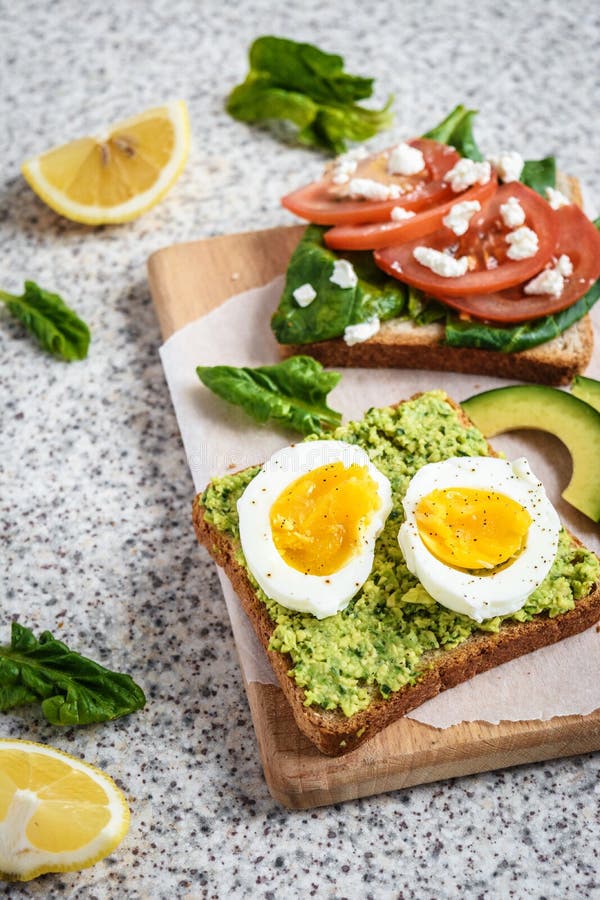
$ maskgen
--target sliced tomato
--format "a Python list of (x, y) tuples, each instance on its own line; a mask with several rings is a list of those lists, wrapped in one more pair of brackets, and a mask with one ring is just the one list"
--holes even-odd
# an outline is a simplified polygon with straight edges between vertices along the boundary
[(570, 205), (558, 209), (555, 214), (559, 221), (559, 237), (555, 252), (547, 267), (551, 268), (562, 254), (568, 255), (573, 267), (572, 275), (564, 278), (564, 287), (559, 296), (544, 294), (527, 294), (524, 290), (526, 282), (515, 287), (489, 294), (478, 294), (461, 297), (449, 297), (439, 298), (450, 306), (472, 317), (492, 322), (507, 323), (517, 323), (553, 314), (569, 307), (584, 295), (600, 276), (600, 233), (579, 207)]
[(416, 138), (407, 143), (423, 152), (425, 163), (423, 171), (411, 176), (391, 175), (387, 173), (387, 162), (391, 148), (359, 161), (351, 178), (365, 178), (388, 185), (397, 184), (402, 192), (401, 197), (391, 200), (352, 199), (343, 195), (348, 191), (347, 184), (336, 185), (330, 176), (309, 184), (283, 197), (282, 205), (295, 214), (315, 224), (330, 225), (384, 221), (389, 220), (391, 210), (397, 205), (409, 210), (419, 210), (431, 205), (457, 196), (443, 179), (445, 174), (459, 161), (460, 156), (455, 149), (430, 139)]
[[(556, 213), (544, 199), (533, 190), (520, 183), (511, 182), (500, 186), (483, 210), (472, 219), (468, 231), (460, 238), (444, 225), (424, 238), (374, 251), (375, 262), (389, 274), (439, 299), (454, 298), (499, 291), (530, 279), (543, 268), (555, 251), (559, 232), (559, 220)], [(504, 225), (499, 208), (511, 197), (516, 197), (525, 213), (525, 225), (537, 233), (539, 250), (527, 259), (513, 260), (506, 255), (510, 247), (505, 238), (510, 230)], [(444, 277), (435, 273), (415, 259), (413, 252), (418, 247), (427, 247), (450, 254), (455, 258), (467, 257), (470, 265), (466, 274), (458, 277)]]
[(396, 245), (425, 236), (440, 227), (443, 219), (456, 202), (477, 201), (483, 206), (493, 195), (497, 188), (497, 180), (495, 174), (484, 184), (476, 184), (459, 195), (453, 194), (453, 199), (442, 203), (436, 203), (416, 213), (407, 220), (378, 222), (350, 225), (337, 225), (326, 232), (324, 236), (325, 244), (332, 249), (349, 250), (363, 250), (376, 249)]

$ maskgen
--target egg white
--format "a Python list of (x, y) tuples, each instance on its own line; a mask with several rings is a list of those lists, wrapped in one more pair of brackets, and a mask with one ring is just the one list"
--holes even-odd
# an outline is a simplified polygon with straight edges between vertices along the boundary
[[(366, 452), (358, 446), (335, 440), (316, 440), (289, 446), (275, 453), (250, 483), (237, 503), (241, 544), (248, 568), (266, 595), (291, 610), (310, 613), (320, 619), (333, 615), (345, 608), (367, 579), (372, 569), (376, 538), (381, 532), (392, 507), (390, 482), (371, 462)], [(365, 467), (376, 485), (380, 503), (364, 530), (360, 550), (339, 571), (326, 575), (305, 574), (288, 565), (278, 551), (273, 540), (270, 518), (271, 507), (286, 487), (300, 477), (314, 469), (335, 462), (341, 462), (346, 469), (353, 464)]]
[[(412, 479), (403, 501), (406, 518), (399, 532), (398, 539), (408, 568), (421, 582), (429, 594), (442, 605), (456, 612), (464, 614), (479, 622), (495, 616), (513, 613), (522, 607), (530, 594), (541, 584), (551, 567), (557, 551), (560, 522), (558, 515), (547, 497), (542, 483), (533, 474), (526, 459), (520, 458), (513, 462), (491, 457), (459, 457), (423, 466)], [(492, 491), (507, 495), (526, 509), (532, 520), (523, 550), (510, 565), (490, 575), (478, 575), (453, 568), (440, 561), (427, 549), (420, 536), (415, 520), (415, 511), (419, 501), (433, 490), (452, 487), (472, 488)]]

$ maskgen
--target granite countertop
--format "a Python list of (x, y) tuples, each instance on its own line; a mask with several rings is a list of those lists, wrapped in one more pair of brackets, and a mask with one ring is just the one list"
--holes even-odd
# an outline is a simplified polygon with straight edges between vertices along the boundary
[[(214, 564), (196, 543), (190, 523), (191, 481), (157, 352), (161, 339), (145, 276), (148, 254), (171, 243), (291, 222), (278, 203), (281, 194), (321, 171), (322, 156), (277, 140), (271, 131), (235, 123), (223, 111), (224, 95), (246, 72), (246, 51), (254, 36), (271, 33), (309, 40), (345, 56), (350, 71), (376, 76), (378, 102), (394, 91), (397, 115), (392, 140), (423, 132), (460, 101), (481, 109), (477, 135), (486, 150), (517, 148), (531, 159), (557, 152), (560, 166), (588, 185), (590, 199), (600, 202), (598, 15), (593, 2), (485, 2), (323, 3), (312, 0), (293, 6), (262, 0), (231, 5), (214, 1), (20, 2), (3, 4), (0, 115), (2, 289), (18, 291), (26, 277), (61, 293), (91, 326), (93, 341), (87, 361), (67, 365), (43, 355), (5, 311), (0, 311), (2, 627), (1, 642), (6, 642), (13, 617), (38, 631), (49, 629), (80, 650), (140, 681), (150, 700), (144, 711), (110, 724), (62, 731), (45, 724), (36, 708), (3, 715), (1, 734), (45, 742), (85, 758), (109, 772), (125, 790), (132, 812), (130, 833), (115, 853), (91, 869), (3, 888), (9, 897), (437, 897), (597, 896), (600, 782), (597, 755), (580, 756), (446, 781), (312, 811), (288, 811), (271, 799), (266, 786)], [(25, 157), (177, 96), (188, 101), (193, 143), (185, 173), (161, 205), (129, 225), (91, 229), (61, 219), (35, 197), (18, 172)]]

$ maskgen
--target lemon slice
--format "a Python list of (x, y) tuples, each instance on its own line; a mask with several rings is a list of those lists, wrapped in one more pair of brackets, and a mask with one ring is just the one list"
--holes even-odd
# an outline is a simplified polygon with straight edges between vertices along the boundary
[(114, 224), (132, 220), (156, 204), (172, 186), (183, 170), (189, 151), (189, 123), (186, 105), (183, 101), (174, 101), (113, 125), (101, 136), (80, 138), (28, 160), (22, 165), (22, 173), (34, 192), (55, 211), (69, 219), (87, 224)]
[(109, 776), (93, 766), (51, 747), (26, 741), (2, 739), (0, 743), (0, 877), (5, 880), (26, 881), (48, 872), (64, 872), (87, 867), (109, 854), (121, 841), (129, 828), (129, 810), (124, 796)]

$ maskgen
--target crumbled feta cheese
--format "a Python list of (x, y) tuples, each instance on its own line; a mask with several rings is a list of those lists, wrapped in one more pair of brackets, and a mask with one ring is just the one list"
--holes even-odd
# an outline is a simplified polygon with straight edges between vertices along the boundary
[(354, 178), (349, 182), (348, 189), (349, 195), (356, 198), (361, 198), (369, 200), (379, 200), (398, 199), (402, 192), (399, 186), (394, 184), (388, 185), (382, 183), (371, 179), (359, 178)]
[(562, 293), (564, 285), (564, 279), (560, 272), (554, 269), (546, 269), (541, 272), (524, 287), (524, 293), (529, 294), (548, 294), (558, 296)]
[(359, 161), (368, 155), (366, 149), (361, 147), (338, 156), (329, 167), (325, 174), (330, 174), (333, 184), (342, 184), (346, 183), (350, 180), (350, 176), (356, 171)]
[(556, 210), (563, 206), (569, 205), (572, 202), (560, 191), (551, 187), (546, 187), (546, 193), (547, 199), (551, 207)]
[(310, 283), (305, 283), (293, 291), (293, 296), (299, 306), (306, 307), (311, 304), (317, 295), (315, 290)]
[(559, 297), (564, 289), (564, 279), (572, 275), (573, 271), (573, 265), (571, 260), (566, 254), (562, 254), (557, 261), (554, 267), (549, 269), (544, 270), (540, 273), (525, 286), (524, 291), (527, 294), (550, 294)]
[(413, 147), (406, 143), (400, 143), (392, 149), (388, 157), (387, 170), (389, 174), (409, 176), (421, 172), (425, 166), (425, 162), (423, 154), (418, 148)]
[(480, 210), (482, 205), (477, 201), (464, 201), (453, 205), (448, 213), (443, 219), (443, 224), (451, 230), (458, 236), (465, 234), (468, 229), (470, 220), (474, 214)]
[(420, 246), (414, 249), (413, 254), (414, 258), (422, 265), (428, 268), (436, 274), (445, 277), (459, 277), (465, 274), (468, 268), (468, 257), (464, 256), (459, 258), (456, 258), (446, 253), (428, 247)]
[(467, 158), (462, 158), (444, 177), (445, 181), (450, 183), (451, 187), (454, 192), (462, 191), (476, 183), (483, 184), (487, 183), (491, 177), (491, 167), (489, 161), (477, 162)]
[(347, 326), (344, 331), (344, 341), (349, 346), (366, 341), (380, 330), (380, 320), (376, 315), (364, 322), (353, 325)]
[(342, 288), (352, 288), (356, 286), (358, 279), (355, 271), (351, 263), (344, 259), (339, 259), (334, 262), (333, 267), (333, 272), (329, 280), (335, 284)]
[(513, 229), (524, 224), (526, 216), (524, 211), (518, 199), (514, 196), (510, 196), (507, 201), (500, 206), (500, 212), (503, 223), (508, 228)]
[(524, 161), (521, 155), (514, 151), (510, 151), (494, 156), (488, 157), (489, 161), (495, 168), (499, 178), (505, 183), (519, 181), (524, 165)]
[(332, 170), (331, 180), (334, 184), (339, 185), (347, 183), (350, 179), (350, 175), (343, 170), (336, 170)]
[(564, 277), (568, 277), (572, 275), (573, 271), (573, 265), (571, 260), (569, 256), (563, 253), (559, 258), (556, 264), (556, 268)]
[(390, 215), (391, 220), (398, 222), (404, 221), (409, 219), (415, 216), (415, 211), (407, 210), (400, 206), (397, 206), (392, 208)]
[(533, 257), (538, 251), (539, 247), (538, 236), (534, 231), (526, 226), (522, 226), (510, 232), (506, 236), (506, 242), (510, 245), (507, 254), (510, 259), (517, 260)]

